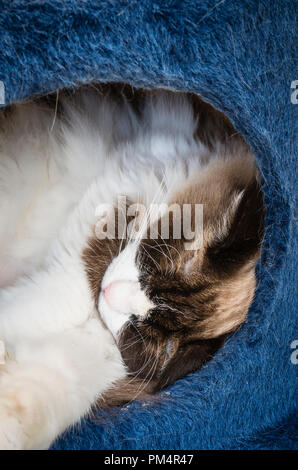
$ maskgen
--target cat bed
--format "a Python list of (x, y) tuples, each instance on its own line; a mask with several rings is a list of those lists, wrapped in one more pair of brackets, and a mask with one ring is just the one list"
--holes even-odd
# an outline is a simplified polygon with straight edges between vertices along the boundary
[(224, 347), (203, 369), (184, 378), (163, 392), (164, 400), (151, 404), (135, 402), (113, 412), (99, 412), (100, 422), (86, 420), (56, 441), (54, 449), (295, 449), (295, 410), (297, 406), (294, 394), (297, 356), (293, 348), (298, 337), (294, 291), (297, 259), (297, 236), (294, 215), (295, 171), (297, 135), (297, 98), (293, 83), (298, 77), (294, 75), (297, 5), (290, 0), (220, 0), (151, 0), (89, 0), (17, 0), (10, 2), (1, 0), (0, 5), (0, 87), (7, 104), (45, 93), (94, 81), (107, 82), (124, 82), (147, 88), (158, 87), (195, 92), (229, 117), (237, 130), (243, 134), (255, 153), (261, 173), (267, 208), (265, 243), (257, 272), (259, 284), (247, 321), (238, 332), (231, 336)]

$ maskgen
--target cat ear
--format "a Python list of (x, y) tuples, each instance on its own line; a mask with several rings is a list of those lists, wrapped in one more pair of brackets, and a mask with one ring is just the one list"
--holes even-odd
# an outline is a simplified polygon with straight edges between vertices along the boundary
[(163, 367), (159, 376), (154, 379), (154, 392), (157, 392), (170, 385), (178, 379), (183, 377), (187, 374), (195, 371), (199, 369), (208, 361), (213, 357), (216, 352), (223, 345), (226, 335), (220, 337), (209, 339), (196, 340), (179, 347), (171, 359), (167, 362), (165, 367)]
[(263, 238), (265, 210), (262, 191), (256, 178), (246, 188), (239, 188), (234, 195), (224, 221), (224, 228), (221, 236), (211, 241), (206, 251), (207, 260), (209, 266), (218, 271), (229, 272), (240, 267), (258, 255), (261, 243)]

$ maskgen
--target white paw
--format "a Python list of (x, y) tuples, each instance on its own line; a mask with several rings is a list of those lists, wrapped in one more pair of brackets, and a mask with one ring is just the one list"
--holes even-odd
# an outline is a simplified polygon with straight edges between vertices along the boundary
[(13, 397), (0, 397), (0, 450), (21, 450), (25, 448), (26, 438), (23, 428), (21, 420), (18, 411), (16, 407), (16, 403)]
[(36, 398), (30, 389), (26, 388), (28, 384), (21, 382), (12, 386), (5, 386), (0, 389), (0, 450), (10, 449), (11, 450), (36, 449), (40, 448), (41, 426), (41, 412), (36, 406)]

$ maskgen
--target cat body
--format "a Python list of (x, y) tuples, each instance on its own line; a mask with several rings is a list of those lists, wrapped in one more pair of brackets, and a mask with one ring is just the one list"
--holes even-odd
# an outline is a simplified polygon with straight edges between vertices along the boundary
[[(126, 90), (117, 93), (89, 89), (62, 95), (54, 107), (45, 100), (21, 104), (3, 113), (0, 122), (0, 337), (5, 347), (4, 365), (0, 365), (0, 449), (46, 449), (62, 431), (89, 413), (96, 402), (105, 400), (112, 403), (120, 384), (134, 382), (136, 387), (118, 401), (134, 398), (142, 389), (152, 394), (187, 373), (197, 369), (213, 355), (229, 332), (234, 331), (245, 319), (255, 288), (254, 266), (258, 257), (262, 232), (262, 214), (255, 218), (253, 211), (262, 212), (262, 204), (254, 161), (246, 144), (239, 137), (231, 138), (232, 131), (221, 138), (221, 118), (208, 130), (188, 95), (166, 92), (136, 93), (136, 98), (130, 99)], [(165, 214), (152, 214), (152, 205), (169, 205), (174, 202), (180, 207), (187, 202), (193, 210), (194, 203), (204, 205), (204, 229), (201, 248), (183, 249), (182, 240), (157, 238), (150, 240), (143, 230), (148, 227), (148, 212), (158, 224)], [(118, 219), (131, 203), (144, 206), (147, 211), (137, 235), (128, 239), (99, 237), (98, 222), (108, 223), (116, 212)], [(125, 206), (115, 209), (120, 196), (125, 196)], [(136, 220), (125, 212), (124, 219)]]

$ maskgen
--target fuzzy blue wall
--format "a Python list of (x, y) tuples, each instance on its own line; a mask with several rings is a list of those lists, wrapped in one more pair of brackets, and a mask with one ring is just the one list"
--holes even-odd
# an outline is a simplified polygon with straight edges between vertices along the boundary
[(224, 0), (220, 1), (202, 0), (92, 0), (0, 0), (0, 79), (5, 86), (6, 102), (14, 102), (38, 94), (95, 80), (104, 82), (121, 81), (144, 87), (166, 87), (197, 92), (207, 101), (225, 113), (247, 140), (257, 157), (262, 176), (266, 202), (268, 207), (265, 242), (262, 259), (258, 267), (259, 286), (246, 323), (203, 369), (177, 382), (165, 392), (170, 399), (161, 404), (143, 406), (137, 402), (121, 409), (116, 415), (104, 414), (105, 422), (100, 425), (88, 420), (58, 440), (54, 449), (287, 449), (295, 447), (297, 401), (294, 394), (298, 366), (291, 362), (291, 342), (298, 338), (295, 294), (297, 253), (297, 225), (294, 218), (294, 203), (297, 155), (297, 107), (290, 83), (298, 78), (295, 50), (297, 42), (297, 2), (282, 0)]

